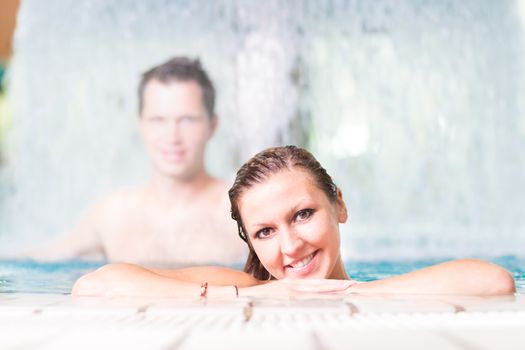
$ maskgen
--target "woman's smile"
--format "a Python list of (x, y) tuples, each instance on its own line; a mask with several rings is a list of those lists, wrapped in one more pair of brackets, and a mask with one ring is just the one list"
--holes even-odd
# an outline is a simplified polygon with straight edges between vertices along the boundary
[(318, 262), (317, 256), (318, 257), (319, 248), (312, 253), (302, 259), (293, 262), (285, 266), (284, 267), (286, 277), (294, 277), (298, 278), (299, 277), (303, 278), (309, 274), (316, 269)]

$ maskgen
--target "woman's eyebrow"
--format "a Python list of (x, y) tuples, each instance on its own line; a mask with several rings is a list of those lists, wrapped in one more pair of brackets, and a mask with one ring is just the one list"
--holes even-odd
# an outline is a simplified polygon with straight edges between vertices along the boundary
[(252, 224), (249, 226), (254, 227), (265, 227), (269, 225), (265, 223), (254, 223), (256, 224)]
[(309, 204), (310, 200), (310, 198), (303, 198), (299, 200), (296, 205), (293, 206), (289, 212), (289, 214), (293, 215), (296, 212), (300, 209), (301, 209), (308, 204)]
[[(287, 217), (291, 217), (300, 209), (310, 202), (311, 198), (308, 198), (304, 197), (306, 198), (301, 198), (296, 204), (287, 211)], [(262, 221), (259, 222), (247, 225), (248, 226), (253, 228), (270, 226), (269, 221), (268, 222)]]

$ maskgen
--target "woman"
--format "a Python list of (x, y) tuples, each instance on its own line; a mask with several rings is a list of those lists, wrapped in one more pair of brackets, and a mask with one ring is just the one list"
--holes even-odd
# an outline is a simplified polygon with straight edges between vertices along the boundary
[(513, 293), (515, 289), (514, 281), (507, 271), (496, 265), (479, 260), (467, 259), (447, 262), (409, 273), (381, 280), (357, 284), (349, 278), (340, 255), (339, 224), (346, 222), (348, 214), (341, 191), (317, 160), (306, 150), (292, 146), (268, 149), (256, 155), (241, 167), (229, 192), (233, 218), (237, 223), (240, 237), (247, 243), (250, 252), (243, 272), (219, 267), (199, 267), (175, 270), (148, 269), (128, 264), (109, 264), (79, 279), (71, 292), (77, 295), (140, 295), (198, 297), (229, 296), (268, 296), (316, 293), (398, 293), (421, 294), (492, 295)]

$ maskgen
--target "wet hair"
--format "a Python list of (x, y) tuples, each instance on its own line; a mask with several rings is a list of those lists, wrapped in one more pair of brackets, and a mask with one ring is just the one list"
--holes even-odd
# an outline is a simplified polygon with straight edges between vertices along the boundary
[(144, 92), (148, 83), (155, 80), (165, 84), (173, 82), (189, 82), (194, 81), (199, 85), (202, 91), (202, 96), (204, 105), (210, 118), (214, 117), (215, 99), (215, 89), (208, 75), (201, 65), (200, 59), (192, 59), (185, 57), (174, 57), (165, 62), (150, 69), (142, 74), (138, 89), (139, 111), (139, 115), (142, 111), (144, 106)]
[(330, 176), (313, 155), (306, 150), (295, 146), (286, 146), (282, 147), (270, 148), (257, 154), (245, 163), (238, 171), (233, 185), (229, 191), (229, 195), (231, 206), (231, 216), (237, 223), (239, 237), (248, 244), (249, 250), (249, 254), (243, 270), (260, 280), (268, 280), (272, 278), (271, 274), (266, 270), (260, 261), (253, 248), (246, 232), (238, 207), (239, 201), (243, 193), (255, 184), (262, 183), (270, 177), (284, 170), (290, 170), (294, 168), (299, 168), (310, 174), (317, 185), (326, 195), (329, 200), (334, 203), (337, 201), (337, 187)]

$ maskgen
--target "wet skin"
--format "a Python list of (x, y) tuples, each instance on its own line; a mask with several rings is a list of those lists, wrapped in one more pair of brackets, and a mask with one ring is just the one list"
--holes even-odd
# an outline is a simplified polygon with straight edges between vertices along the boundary
[(332, 202), (317, 185), (310, 174), (300, 169), (287, 169), (272, 175), (261, 183), (254, 185), (241, 196), (239, 202), (240, 213), (250, 241), (262, 264), (276, 279), (289, 278), (321, 278), (342, 279), (347, 278), (340, 255), (339, 248), (340, 244), (339, 223), (344, 223), (347, 218), (347, 211), (340, 191), (336, 202)]

